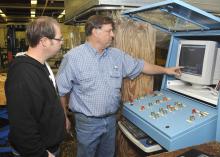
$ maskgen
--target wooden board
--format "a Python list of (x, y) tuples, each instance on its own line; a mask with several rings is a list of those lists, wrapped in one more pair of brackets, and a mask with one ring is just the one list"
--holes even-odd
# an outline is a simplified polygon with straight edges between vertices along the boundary
[(7, 76), (6, 73), (1, 73), (0, 76), (0, 105), (6, 105), (6, 100), (4, 87), (5, 81)]

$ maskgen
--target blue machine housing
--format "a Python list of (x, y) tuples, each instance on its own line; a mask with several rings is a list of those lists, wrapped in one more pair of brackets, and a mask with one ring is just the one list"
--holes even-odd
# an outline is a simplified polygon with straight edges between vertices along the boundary
[[(204, 143), (214, 141), (220, 142), (220, 107), (219, 94), (218, 97), (217, 104), (213, 106), (206, 102), (194, 98), (189, 95), (179, 93), (168, 88), (168, 82), (172, 80), (176, 80), (176, 78), (172, 76), (164, 76), (160, 92), (155, 90), (155, 94), (136, 99), (133, 103), (129, 102), (124, 103), (123, 111), (123, 115), (147, 134), (151, 137), (163, 147), (169, 151), (172, 151), (190, 146)], [(171, 39), (166, 63), (166, 67), (171, 67), (176, 66), (177, 50), (179, 41), (183, 39), (190, 40), (210, 40), (218, 42), (220, 48), (220, 18), (214, 16), (204, 11), (179, 0), (169, 0), (145, 6), (124, 12), (123, 15), (138, 21), (150, 23), (160, 30), (171, 33)], [(196, 112), (195, 120), (191, 121), (190, 116), (193, 110)], [(177, 105), (181, 107), (176, 110), (171, 111), (173, 106)], [(152, 14), (158, 16), (159, 20), (151, 19)], [(174, 23), (165, 22), (170, 18), (176, 22)], [(168, 112), (165, 114), (161, 114), (157, 111)], [(171, 106), (171, 110), (167, 110), (167, 106)], [(181, 102), (181, 106), (177, 102)], [(164, 21), (160, 20), (161, 17)], [(197, 114), (199, 112), (203, 114)]]

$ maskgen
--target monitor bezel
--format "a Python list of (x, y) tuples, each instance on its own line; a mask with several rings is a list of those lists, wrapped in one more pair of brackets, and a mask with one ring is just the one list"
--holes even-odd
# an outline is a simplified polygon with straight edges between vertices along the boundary
[(181, 76), (178, 77), (178, 79), (192, 84), (201, 85), (211, 85), (213, 84), (213, 80), (215, 67), (215, 61), (218, 47), (218, 43), (214, 41), (200, 40), (180, 40), (178, 46), (177, 55), (176, 66), (179, 66), (179, 60), (182, 46), (185, 45), (193, 45), (191, 46), (200, 45), (205, 46), (205, 50), (203, 62), (203, 66), (202, 73), (200, 76), (182, 72)]

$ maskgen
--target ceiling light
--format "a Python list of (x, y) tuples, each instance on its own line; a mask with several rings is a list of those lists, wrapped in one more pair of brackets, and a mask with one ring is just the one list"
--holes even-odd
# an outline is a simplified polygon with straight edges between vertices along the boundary
[(4, 14), (0, 14), (2, 17), (6, 17), (7, 16), (3, 13)]
[(35, 14), (35, 10), (31, 10), (31, 15)]
[(31, 5), (36, 5), (37, 4), (37, 0), (31, 0)]
[(30, 18), (35, 18), (35, 14), (34, 14), (30, 16), (32, 17)]
[(58, 18), (62, 18), (63, 16), (61, 13), (58, 17)]
[(63, 11), (58, 17), (58, 18), (62, 18), (65, 14), (65, 10), (63, 10)]
[(62, 10), (64, 11), (60, 14), (65, 15), (65, 10)]

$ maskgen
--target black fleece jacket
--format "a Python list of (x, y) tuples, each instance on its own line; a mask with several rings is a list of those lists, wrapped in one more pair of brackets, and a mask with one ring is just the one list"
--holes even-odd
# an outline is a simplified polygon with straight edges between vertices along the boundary
[(5, 85), (5, 89), (8, 108), (10, 127), (9, 140), (12, 146), (20, 153), (22, 157), (47, 157), (48, 155), (47, 151), (54, 152), (62, 141), (64, 137), (65, 133), (65, 119), (64, 112), (61, 106), (59, 98), (51, 80), (49, 79), (49, 75), (45, 68), (41, 63), (34, 59), (30, 57), (26, 56), (19, 56), (14, 59), (10, 65), (7, 78)]

